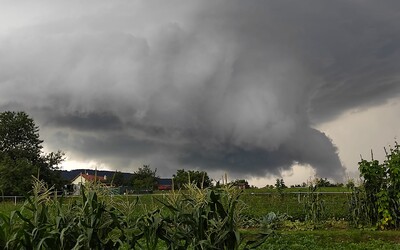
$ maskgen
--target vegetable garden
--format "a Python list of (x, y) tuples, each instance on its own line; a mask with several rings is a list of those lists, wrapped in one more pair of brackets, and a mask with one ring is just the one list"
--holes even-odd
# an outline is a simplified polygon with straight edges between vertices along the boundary
[(195, 185), (185, 185), (186, 189), (150, 195), (136, 196), (112, 196), (100, 185), (95, 184), (84, 188), (81, 195), (76, 197), (59, 197), (41, 181), (36, 180), (32, 191), (23, 204), (15, 205), (9, 202), (0, 203), (0, 249), (7, 249), (376, 249), (378, 246), (383, 249), (399, 249), (400, 234), (397, 230), (400, 226), (399, 204), (400, 200), (400, 146), (396, 143), (394, 148), (388, 149), (385, 162), (361, 160), (359, 164), (363, 185), (338, 192), (323, 192), (316, 186), (311, 186), (301, 192), (278, 192), (264, 193), (260, 190), (242, 191), (231, 186), (224, 186), (220, 188), (200, 188)]

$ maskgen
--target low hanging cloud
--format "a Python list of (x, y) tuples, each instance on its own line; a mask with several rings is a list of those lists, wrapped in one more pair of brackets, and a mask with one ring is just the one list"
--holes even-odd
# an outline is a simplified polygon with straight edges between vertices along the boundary
[[(214, 171), (227, 171), (237, 176), (255, 176), (276, 175), (295, 164), (309, 164), (315, 168), (318, 175), (339, 180), (343, 177), (344, 169), (337, 154), (337, 149), (328, 137), (313, 127), (317, 123), (332, 120), (347, 110), (367, 108), (399, 95), (399, 17), (395, 12), (399, 4), (390, 0), (384, 5), (369, 1), (324, 1), (230, 1), (213, 2), (195, 1), (101, 1), (91, 2), (69, 1), (64, 3), (42, 2), (44, 6), (8, 30), (0, 25), (0, 110), (27, 110), (38, 122), (49, 149), (64, 149), (71, 158), (81, 160), (97, 160), (119, 170), (130, 170), (140, 162), (152, 164), (163, 175), (171, 174), (180, 168), (196, 168)], [(10, 12), (14, 4), (10, 2), (5, 9)]]

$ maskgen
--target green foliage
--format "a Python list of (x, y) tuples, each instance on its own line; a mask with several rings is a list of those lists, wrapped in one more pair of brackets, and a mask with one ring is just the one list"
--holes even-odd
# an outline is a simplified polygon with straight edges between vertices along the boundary
[(187, 171), (183, 169), (179, 169), (176, 174), (173, 175), (173, 180), (175, 190), (176, 189), (186, 188), (187, 184), (191, 184), (193, 183), (199, 188), (204, 188), (211, 187), (212, 185), (211, 179), (209, 177), (206, 171), (195, 171), (191, 170)]
[(37, 161), (41, 153), (42, 148), (41, 144), (43, 141), (39, 139), (38, 128), (35, 124), (33, 120), (26, 113), (22, 112), (13, 112), (7, 111), (0, 114), (0, 151), (4, 154), (8, 155), (12, 160), (23, 158), (27, 159), (33, 162)]
[(311, 230), (307, 231), (294, 231), (278, 233), (274, 237), (270, 237), (265, 244), (261, 245), (258, 249), (275, 249), (282, 250), (291, 249), (303, 250), (313, 249), (318, 250), (333, 249), (343, 250), (350, 249), (348, 250), (382, 249), (389, 250), (396, 249), (400, 249), (398, 242), (398, 232), (384, 232), (360, 230), (353, 231), (347, 230)]
[(39, 139), (39, 130), (33, 119), (23, 112), (13, 112), (7, 111), (0, 114), (0, 189), (3, 194), (12, 195), (19, 195), (26, 194), (31, 188), (32, 176), (36, 176), (52, 185), (59, 187), (62, 185), (61, 177), (57, 166), (63, 161), (63, 153), (59, 151), (48, 154), (43, 154), (42, 149), (42, 145), (43, 141)]
[(286, 214), (282, 214), (273, 212), (271, 212), (262, 218), (261, 223), (261, 227), (268, 230), (271, 229), (275, 230), (280, 228), (283, 226), (284, 222), (292, 218), (290, 216)]
[(153, 191), (156, 185), (156, 174), (157, 168), (153, 171), (150, 167), (149, 165), (144, 165), (143, 167), (138, 169), (132, 176), (132, 184), (134, 189), (137, 190), (142, 190)]
[[(239, 227), (242, 220), (242, 212), (244, 208), (244, 204), (239, 199), (241, 193), (238, 189), (228, 186), (218, 190), (202, 189), (193, 184), (188, 184), (185, 188), (186, 191), (171, 195), (166, 202), (160, 201), (172, 212), (164, 219), (167, 223), (167, 232), (166, 243), (169, 249), (184, 249), (188, 248), (199, 249), (238, 249), (243, 240), (239, 231)], [(257, 241), (248, 241), (244, 247), (255, 246), (262, 243), (269, 234), (262, 234)]]
[[(242, 213), (253, 218), (260, 218), (271, 212), (284, 214), (285, 213), (291, 216), (295, 220), (304, 221), (307, 215), (310, 211), (305, 208), (307, 202), (311, 200), (308, 190), (301, 190), (299, 191), (295, 189), (295, 191), (300, 193), (286, 193), (288, 192), (279, 193), (275, 189), (268, 193), (258, 193), (259, 190), (245, 190), (241, 197), (241, 199), (250, 207)], [(347, 193), (346, 195), (341, 189), (340, 191), (333, 193), (318, 194), (321, 202), (323, 198), (323, 215), (320, 220), (332, 218), (347, 218), (348, 212)], [(317, 196), (316, 191), (313, 196)], [(312, 218), (312, 216), (308, 216), (308, 218)], [(286, 191), (291, 189), (287, 189)]]
[(283, 179), (276, 179), (275, 187), (277, 190), (281, 190), (287, 188), (287, 186), (285, 184)]
[(111, 182), (111, 184), (118, 187), (123, 185), (128, 184), (125, 180), (124, 177), (123, 173), (119, 171), (116, 171), (113, 176)]
[(351, 190), (355, 187), (355, 184), (353, 179), (352, 179), (348, 180), (348, 181), (346, 185), (346, 189), (347, 188)]
[(316, 180), (316, 185), (319, 187), (324, 187), (337, 186), (335, 185), (330, 183), (328, 179), (327, 181), (327, 178), (320, 178)]
[(17, 195), (27, 193), (31, 189), (32, 181), (32, 176), (37, 175), (37, 167), (28, 160), (23, 158), (14, 160), (8, 157), (4, 157), (0, 163), (0, 188), (3, 193), (9, 195)]
[(359, 162), (359, 169), (364, 181), (363, 185), (364, 187), (366, 204), (367, 208), (365, 209), (368, 215), (368, 219), (372, 224), (376, 224), (380, 229), (393, 228), (400, 228), (400, 213), (399, 209), (400, 203), (400, 146), (396, 141), (394, 148), (390, 148), (388, 153), (385, 148), (386, 156), (386, 160), (381, 164), (376, 160), (367, 161), (363, 159)]
[[(218, 190), (200, 189), (193, 185), (187, 186), (185, 191), (179, 191), (158, 202), (169, 210), (162, 212), (161, 208), (151, 210), (140, 208), (139, 197), (134, 202), (120, 198), (115, 199), (107, 194), (101, 186), (95, 184), (84, 186), (80, 198), (70, 200), (65, 204), (63, 198), (56, 197), (52, 189), (48, 189), (44, 182), (36, 180), (31, 197), (27, 197), (25, 202), (20, 209), (13, 211), (8, 215), (0, 214), (0, 249), (7, 249), (173, 249), (238, 249), (240, 245), (245, 249), (256, 247), (265, 241), (268, 234), (264, 233), (257, 235), (250, 241), (244, 242), (239, 229), (242, 219), (241, 213), (244, 205), (239, 199), (240, 191), (232, 188), (227, 188)], [(134, 210), (142, 210), (140, 214), (134, 216)]]

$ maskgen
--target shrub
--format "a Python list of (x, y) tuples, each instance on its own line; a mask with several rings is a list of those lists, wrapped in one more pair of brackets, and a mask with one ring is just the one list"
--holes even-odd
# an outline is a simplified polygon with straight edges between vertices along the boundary
[(381, 164), (376, 160), (373, 159), (373, 154), (370, 162), (363, 159), (359, 162), (359, 168), (361, 176), (363, 179), (363, 186), (365, 193), (365, 203), (368, 219), (372, 224), (376, 224), (380, 229), (393, 228), (400, 228), (400, 213), (399, 209), (400, 203), (400, 146), (396, 141), (394, 148), (390, 148), (388, 152), (385, 148), (386, 156), (386, 160)]

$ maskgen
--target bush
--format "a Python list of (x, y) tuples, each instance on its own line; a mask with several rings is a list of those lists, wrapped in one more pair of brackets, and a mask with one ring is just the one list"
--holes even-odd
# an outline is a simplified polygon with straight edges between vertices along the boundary
[(373, 154), (371, 161), (369, 161), (362, 159), (359, 163), (359, 168), (363, 182), (362, 189), (356, 191), (364, 190), (365, 195), (358, 195), (363, 198), (358, 200), (359, 206), (355, 208), (361, 209), (360, 206), (364, 206), (362, 216), (367, 216), (367, 220), (359, 218), (359, 221), (367, 221), (372, 224), (376, 224), (380, 229), (395, 228), (400, 228), (400, 162), (400, 146), (396, 141), (394, 148), (390, 148), (389, 153), (385, 148), (386, 155), (386, 159), (382, 164), (378, 161), (373, 159)]

